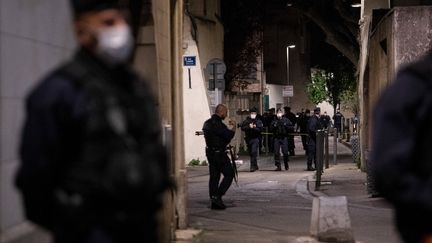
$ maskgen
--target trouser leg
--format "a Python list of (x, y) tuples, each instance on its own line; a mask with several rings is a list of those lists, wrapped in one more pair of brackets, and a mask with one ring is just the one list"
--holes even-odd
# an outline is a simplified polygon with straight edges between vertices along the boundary
[(223, 174), (223, 178), (220, 184), (218, 191), (218, 195), (221, 196), (225, 195), (225, 194), (231, 185), (234, 178), (234, 171), (231, 163), (228, 157), (226, 155), (221, 166), (221, 173)]
[(277, 138), (275, 138), (274, 141), (274, 158), (276, 167), (280, 168), (279, 167), (281, 166), (280, 159), (280, 153), (281, 143), (281, 139)]
[(258, 153), (259, 139), (257, 138), (253, 139), (252, 138), (249, 142), (250, 154), (250, 158), (251, 168), (258, 168), (257, 159)]
[(288, 163), (289, 159), (288, 146), (289, 145), (287, 137), (286, 139), (285, 137), (282, 141), (282, 151), (284, 163), (285, 169), (288, 169)]
[(316, 145), (316, 143), (313, 139), (309, 139), (308, 144), (308, 148), (307, 163), (308, 167), (310, 167), (312, 166), (312, 162), (313, 160), (315, 164)]
[(218, 161), (217, 160), (216, 156), (207, 156), (209, 163), (209, 175), (210, 173), (209, 180), (209, 193), (210, 197), (217, 196), (218, 196), (219, 183), (221, 174), (220, 166), (220, 162)]

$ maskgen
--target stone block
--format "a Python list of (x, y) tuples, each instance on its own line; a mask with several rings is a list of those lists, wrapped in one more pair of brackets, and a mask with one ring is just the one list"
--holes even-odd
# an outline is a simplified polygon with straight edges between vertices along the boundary
[(343, 195), (338, 197), (315, 197), (313, 201), (310, 234), (315, 237), (321, 242), (355, 242), (351, 225), (347, 203), (347, 198)]

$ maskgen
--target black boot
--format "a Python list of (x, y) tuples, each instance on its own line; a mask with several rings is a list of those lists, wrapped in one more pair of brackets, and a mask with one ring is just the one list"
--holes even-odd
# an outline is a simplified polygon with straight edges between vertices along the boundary
[(289, 170), (289, 166), (288, 163), (289, 159), (288, 158), (284, 158), (284, 162), (285, 170)]
[(212, 196), (211, 199), (211, 209), (216, 210), (222, 210), (226, 209), (226, 207), (223, 202), (220, 196)]
[(307, 171), (314, 171), (317, 170), (313, 167), (311, 166), (313, 165), (308, 165), (307, 167)]
[(279, 164), (280, 165), (276, 165), (276, 167), (275, 171), (281, 171), (281, 165)]

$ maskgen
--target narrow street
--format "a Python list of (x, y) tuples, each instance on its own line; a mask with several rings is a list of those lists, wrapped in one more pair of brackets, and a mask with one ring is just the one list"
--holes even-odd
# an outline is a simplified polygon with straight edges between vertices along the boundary
[[(221, 211), (210, 210), (208, 196), (208, 167), (188, 167), (188, 175), (189, 190), (188, 207), (191, 227), (203, 231), (193, 242), (317, 242), (309, 234), (313, 196), (308, 190), (307, 181), (314, 173), (305, 170), (306, 166), (304, 153), (298, 140), (296, 138), (296, 152), (299, 156), (291, 157), (289, 171), (274, 172), (273, 158), (269, 156), (261, 156), (259, 162), (260, 170), (253, 173), (249, 172), (248, 157), (241, 156), (245, 163), (239, 167), (239, 186), (233, 184), (224, 199), (228, 207), (227, 210)], [(347, 194), (352, 225), (356, 241), (372, 243), (393, 242), (399, 242), (397, 235), (393, 227), (391, 209), (380, 199), (372, 199), (367, 197), (366, 192), (350, 191), (348, 190), (358, 190), (359, 185), (364, 177), (364, 173), (351, 168), (354, 166), (350, 157), (350, 150), (341, 143), (338, 147), (338, 165), (350, 170), (340, 170), (348, 176), (352, 177), (352, 184), (358, 184), (353, 186), (347, 185), (338, 186), (338, 180), (333, 181), (334, 185), (324, 185), (321, 193), (332, 195), (343, 195)], [(339, 173), (333, 165), (325, 174)]]

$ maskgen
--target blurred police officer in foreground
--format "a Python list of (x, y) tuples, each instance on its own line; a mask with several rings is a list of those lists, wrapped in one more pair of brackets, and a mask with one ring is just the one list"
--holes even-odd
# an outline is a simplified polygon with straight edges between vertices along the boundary
[(32, 91), (27, 99), (26, 108), (27, 113), (20, 150), (21, 164), (17, 174), (16, 183), (22, 194), (27, 218), (52, 232), (56, 243), (133, 243), (158, 242), (156, 214), (161, 205), (162, 192), (169, 186), (166, 152), (161, 142), (160, 131), (160, 123), (154, 97), (150, 92), (150, 87), (128, 68), (127, 63), (133, 48), (133, 40), (130, 28), (116, 2), (112, 0), (73, 0), (72, 5), (74, 12), (74, 26), (79, 48), (71, 60), (46, 76)]
[[(211, 209), (222, 210), (226, 208), (225, 204), (223, 202), (222, 197), (228, 190), (234, 178), (234, 173), (233, 166), (226, 152), (227, 146), (235, 135), (236, 125), (235, 121), (229, 120), (231, 130), (222, 122), (227, 116), (228, 108), (220, 103), (216, 108), (215, 111), (211, 118), (206, 121), (203, 126), (203, 130), (207, 147), (206, 148), (206, 155), (209, 162), (209, 169), (210, 173), (209, 184), (209, 192), (211, 203)], [(221, 183), (219, 183), (221, 174), (224, 176)]]
[[(314, 114), (312, 115), (308, 121), (308, 123), (307, 128), (309, 137), (308, 142), (307, 166), (307, 171), (311, 171), (315, 170), (316, 166), (316, 132), (321, 129), (322, 129), (322, 126), (320, 122), (320, 108), (315, 108), (314, 110)], [(315, 167), (315, 169), (312, 165), (312, 161), (314, 163)]]
[(283, 116), (283, 112), (280, 110), (278, 110), (277, 115), (277, 119), (272, 122), (270, 126), (271, 131), (274, 135), (274, 156), (276, 168), (275, 171), (281, 171), (280, 152), (282, 150), (284, 164), (285, 170), (289, 169), (288, 161), (289, 161), (288, 149), (289, 147), (288, 135), (289, 131), (293, 129), (293, 125), (289, 119)]
[(258, 167), (257, 160), (259, 148), (261, 133), (263, 129), (263, 124), (261, 120), (257, 118), (257, 108), (250, 108), (250, 114), (241, 125), (241, 129), (245, 132), (245, 139), (250, 157), (250, 171), (253, 172), (259, 169)]
[(397, 228), (405, 242), (416, 243), (425, 243), (432, 242), (432, 186), (432, 94), (432, 52), (430, 52), (420, 60), (403, 68), (398, 74), (395, 81), (384, 91), (377, 104), (374, 113), (373, 145), (371, 163), (377, 191), (395, 206)]

